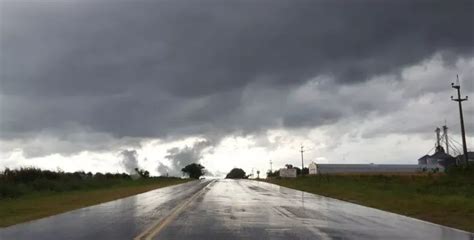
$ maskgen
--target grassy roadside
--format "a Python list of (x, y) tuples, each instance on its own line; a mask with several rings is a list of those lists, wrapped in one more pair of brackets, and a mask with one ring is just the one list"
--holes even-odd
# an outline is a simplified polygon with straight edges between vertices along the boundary
[(183, 183), (190, 180), (174, 178), (153, 178), (151, 179), (144, 179), (133, 181), (122, 181), (109, 186), (90, 189), (85, 189), (59, 192), (43, 191), (24, 195), (14, 198), (0, 198), (0, 227), (4, 227), (18, 223), (53, 215), (72, 210), (125, 197), (141, 193), (158, 188)]
[(265, 181), (287, 187), (317, 194), (347, 201), (388, 211), (448, 226), (474, 232), (474, 175), (462, 175), (450, 176), (442, 174), (438, 175), (324, 175), (300, 177), (296, 179), (284, 179), (272, 178)]

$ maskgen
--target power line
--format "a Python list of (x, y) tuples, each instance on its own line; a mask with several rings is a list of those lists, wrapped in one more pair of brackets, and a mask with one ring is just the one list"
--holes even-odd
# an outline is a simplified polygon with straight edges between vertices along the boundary
[(462, 144), (457, 141), (453, 138), (450, 138), (450, 141), (452, 141), (456, 143), (457, 144), (462, 147)]
[(455, 144), (453, 144), (452, 139), (449, 139), (450, 143), (451, 143), (451, 147), (456, 154), (458, 155), (462, 152), (458, 149), (460, 148), (457, 148)]
[(425, 155), (429, 155), (430, 152), (436, 148), (436, 145), (430, 149)]

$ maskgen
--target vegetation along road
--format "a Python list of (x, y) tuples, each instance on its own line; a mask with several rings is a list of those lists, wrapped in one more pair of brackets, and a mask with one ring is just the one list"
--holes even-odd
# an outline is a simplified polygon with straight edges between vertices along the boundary
[(163, 187), (181, 183), (188, 181), (188, 180), (176, 178), (164, 178), (144, 177), (134, 180), (127, 174), (103, 174), (99, 173), (95, 174), (79, 172), (73, 173), (56, 172), (31, 168), (26, 168), (17, 170), (6, 170), (0, 173), (0, 228), (14, 224), (44, 217), (56, 214), (121, 198)]
[(454, 171), (447, 174), (412, 174), (366, 175), (356, 174), (334, 175), (321, 175), (300, 177), (296, 179), (286, 179), (272, 178), (265, 181), (283, 186), (356, 203), (428, 221), (474, 232), (474, 174), (470, 172)]

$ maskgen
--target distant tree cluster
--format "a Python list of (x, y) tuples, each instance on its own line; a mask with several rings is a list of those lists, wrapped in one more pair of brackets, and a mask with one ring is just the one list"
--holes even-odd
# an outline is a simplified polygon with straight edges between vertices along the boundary
[[(141, 180), (137, 181), (132, 181), (132, 177), (128, 174), (124, 173), (95, 173), (81, 171), (71, 172), (43, 170), (31, 167), (16, 169), (6, 169), (0, 172), (0, 198), (15, 198), (26, 194), (45, 191), (48, 192), (60, 192), (85, 189), (95, 189), (108, 187), (119, 184), (142, 184)], [(146, 179), (169, 179), (166, 177), (151, 177), (149, 172), (142, 169), (136, 168), (137, 175), (144, 181), (149, 181)]]
[(10, 183), (26, 183), (34, 181), (38, 179), (55, 180), (65, 180), (63, 181), (78, 179), (89, 179), (93, 178), (98, 179), (130, 179), (130, 175), (123, 173), (106, 173), (104, 174), (99, 172), (94, 174), (90, 172), (79, 171), (73, 172), (66, 172), (59, 170), (58, 171), (42, 170), (38, 168), (30, 167), (26, 167), (28, 168), (12, 169), (6, 168), (4, 171), (0, 172), (0, 181)]
[(200, 177), (204, 175), (205, 171), (204, 172), (205, 167), (200, 164), (194, 163), (192, 163), (182, 168), (182, 172), (187, 175), (191, 178), (195, 179), (199, 179)]
[(83, 189), (88, 188), (96, 188), (122, 182), (131, 180), (130, 175), (123, 173), (95, 173), (80, 171), (71, 173), (67, 172), (59, 171), (42, 170), (37, 168), (30, 167), (11, 170), (8, 168), (0, 172), (0, 198), (8, 198), (17, 197), (28, 193), (42, 191), (49, 191), (58, 192)]
[(239, 168), (233, 168), (226, 176), (226, 178), (231, 179), (243, 179), (248, 178), (248, 177), (245, 172), (245, 171)]

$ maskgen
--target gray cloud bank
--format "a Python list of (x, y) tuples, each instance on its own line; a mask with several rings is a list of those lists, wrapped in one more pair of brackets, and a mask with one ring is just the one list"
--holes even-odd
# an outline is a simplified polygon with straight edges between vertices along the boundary
[[(292, 92), (311, 79), (320, 78), (318, 89), (328, 95), (340, 94), (339, 87), (363, 83), (372, 77), (385, 74), (398, 74), (399, 70), (440, 54), (448, 66), (460, 58), (473, 56), (474, 3), (470, 1), (289, 1), (155, 1), (151, 0), (127, 1), (85, 1), (23, 2), (1, 0), (0, 107), (0, 139), (29, 138), (40, 133), (67, 134), (69, 125), (80, 126), (94, 132), (109, 134), (115, 137), (169, 137), (195, 134), (218, 136), (236, 132), (250, 133), (275, 127), (317, 126), (334, 122), (351, 114), (365, 114), (378, 109), (394, 109), (401, 107), (386, 100), (387, 106), (377, 105), (364, 100), (353, 101), (352, 97), (361, 97), (364, 93), (354, 93), (334, 105), (321, 96), (311, 103), (292, 97)], [(169, 158), (184, 162), (200, 157), (192, 148), (169, 153)]]
[(164, 157), (169, 160), (171, 164), (168, 166), (160, 162), (158, 165), (157, 170), (160, 175), (164, 176), (168, 175), (173, 176), (179, 176), (182, 174), (181, 169), (187, 165), (193, 163), (199, 163), (202, 158), (202, 154), (205, 149), (213, 146), (211, 142), (207, 140), (200, 140), (195, 142), (194, 142), (192, 146), (186, 146), (182, 148), (175, 147), (167, 150), (167, 155)]

